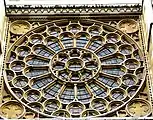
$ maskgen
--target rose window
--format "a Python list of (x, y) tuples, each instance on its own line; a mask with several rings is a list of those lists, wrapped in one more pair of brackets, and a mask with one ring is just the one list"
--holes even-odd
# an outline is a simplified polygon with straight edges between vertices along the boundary
[(44, 116), (51, 117), (83, 117), (106, 116), (119, 110), (132, 100), (139, 91), (144, 81), (145, 72), (144, 67), (143, 56), (139, 47), (134, 40), (120, 30), (101, 22), (90, 20), (70, 21), (62, 20), (60, 21), (56, 21), (44, 24), (25, 33), (12, 45), (8, 51), (6, 58), (5, 71), (6, 76), (5, 81), (8, 88), (13, 96), (25, 106), (29, 109)]

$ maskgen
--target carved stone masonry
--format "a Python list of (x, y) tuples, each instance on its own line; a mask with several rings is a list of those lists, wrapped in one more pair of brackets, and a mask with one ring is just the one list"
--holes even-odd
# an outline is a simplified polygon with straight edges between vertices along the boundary
[(124, 14), (141, 14), (142, 12), (142, 5), (140, 4), (130, 4), (108, 5), (103, 5), (99, 4), (101, 5), (58, 5), (54, 6), (48, 5), (41, 5), (37, 6), (33, 5), (12, 5), (6, 6), (6, 13), (8, 16), (11, 15), (45, 15), (52, 15), (56, 14), (60, 15), (81, 14), (87, 15), (98, 14), (119, 14), (117, 13)]

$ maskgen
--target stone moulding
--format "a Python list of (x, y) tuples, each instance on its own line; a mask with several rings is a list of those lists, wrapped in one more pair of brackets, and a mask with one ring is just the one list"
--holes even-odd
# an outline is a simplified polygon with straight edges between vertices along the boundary
[(7, 16), (16, 15), (52, 15), (56, 14), (60, 15), (81, 14), (85, 15), (100, 14), (135, 14), (141, 14), (142, 12), (142, 4), (118, 4), (110, 5), (112, 4), (107, 5), (99, 4), (91, 4), (89, 5), (7, 5), (6, 8), (6, 14)]

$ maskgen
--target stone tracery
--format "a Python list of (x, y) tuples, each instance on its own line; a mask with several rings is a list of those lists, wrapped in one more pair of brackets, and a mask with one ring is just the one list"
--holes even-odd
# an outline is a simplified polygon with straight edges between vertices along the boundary
[[(142, 68), (141, 74), (145, 75), (143, 63), (142, 55), (138, 45), (128, 36), (119, 30), (100, 22), (89, 20), (72, 21), (66, 26), (62, 25), (62, 19), (61, 23), (57, 22), (45, 24), (30, 31), (24, 35), (16, 42), (12, 46), (7, 55), (6, 71), (7, 77), (6, 82), (12, 94), (29, 108), (31, 108), (45, 116), (54, 116), (73, 117), (78, 116), (82, 117), (95, 116), (105, 116), (120, 108), (132, 99), (142, 86), (144, 78), (140, 79), (137, 71)], [(135, 84), (138, 86), (132, 94), (129, 92)], [(14, 90), (18, 90), (19, 91), (16, 95)], [(24, 97), (18, 97), (22, 95), (18, 95), (20, 92)], [(107, 31), (103, 29), (108, 27)], [(126, 35), (126, 39), (122, 40)], [(89, 25), (85, 24), (87, 21)]]

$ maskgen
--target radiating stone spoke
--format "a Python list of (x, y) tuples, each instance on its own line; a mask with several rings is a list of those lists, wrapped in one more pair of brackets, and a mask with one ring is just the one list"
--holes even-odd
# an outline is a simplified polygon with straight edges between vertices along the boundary
[(106, 57), (106, 56), (114, 54), (116, 52), (117, 48), (116, 44), (110, 43), (108, 43), (104, 45), (95, 52), (99, 57)]
[(35, 54), (38, 55), (39, 55), (46, 58), (51, 58), (52, 57), (54, 53), (51, 49), (44, 45), (38, 44), (34, 46), (33, 49)]
[(123, 76), (126, 72), (126, 68), (124, 66), (116, 65), (108, 65), (110, 66), (106, 65), (102, 65), (102, 72), (106, 74), (112, 75), (118, 77), (119, 76)]
[(82, 102), (85, 103), (89, 103), (89, 102), (91, 98), (91, 96), (88, 91), (86, 87), (84, 86), (77, 86), (77, 99)]
[(31, 66), (38, 66), (36, 65), (43, 66), (48, 66), (49, 64), (50, 59), (48, 59), (44, 57), (37, 55), (28, 55), (25, 59), (26, 63)]
[(48, 69), (48, 67), (40, 67), (42, 68), (38, 67), (34, 67), (30, 66), (30, 67), (25, 68), (24, 72), (26, 76), (30, 78), (40, 76), (46, 74), (50, 72)]
[(121, 80), (119, 78), (110, 76), (103, 73), (100, 73), (97, 79), (97, 80), (101, 82), (105, 85), (111, 88), (117, 87), (121, 84)]
[(96, 83), (97, 82), (93, 83), (93, 82), (89, 84), (89, 87), (93, 93), (97, 96), (102, 97), (106, 97), (107, 95), (107, 90), (101, 86)]
[(103, 37), (99, 36), (95, 36), (93, 37), (92, 37), (89, 44), (87, 48), (93, 51), (97, 50), (99, 48), (104, 45), (105, 39)]
[(76, 41), (76, 47), (80, 48), (84, 48), (89, 40), (89, 36), (91, 36), (87, 33), (85, 32), (81, 32), (76, 35), (77, 36)]
[(101, 57), (100, 59), (102, 64), (115, 64), (113, 65), (117, 64), (116, 65), (123, 63), (125, 59), (125, 56), (119, 53), (116, 53), (107, 57)]
[(63, 89), (62, 94), (60, 91), (60, 94), (59, 99), (64, 103), (68, 103), (72, 102), (75, 98), (74, 86), (68, 87), (70, 86), (65, 86), (64, 91)]
[(59, 35), (60, 36), (60, 40), (64, 46), (64, 48), (69, 48), (74, 46), (74, 37), (72, 33), (70, 32), (64, 32)]
[(49, 84), (43, 89), (44, 97), (49, 98), (53, 98), (57, 97), (58, 94), (62, 86), (62, 85), (56, 82)]
[(55, 52), (57, 52), (62, 49), (62, 47), (58, 38), (54, 36), (50, 36), (48, 37), (44, 40), (46, 44), (47, 47)]
[(36, 77), (30, 80), (30, 84), (32, 88), (38, 89), (42, 89), (46, 87), (47, 86), (49, 85), (47, 84), (53, 84), (51, 83), (55, 81), (55, 79), (53, 77), (53, 75), (52, 77), (50, 73), (48, 74), (49, 73), (45, 74), (40, 77)]

